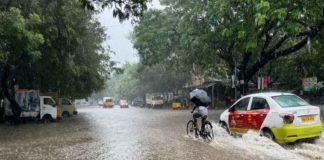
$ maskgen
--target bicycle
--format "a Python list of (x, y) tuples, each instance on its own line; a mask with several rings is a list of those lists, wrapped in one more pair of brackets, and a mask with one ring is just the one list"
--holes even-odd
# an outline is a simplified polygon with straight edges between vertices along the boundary
[[(208, 141), (209, 143), (214, 138), (214, 134), (212, 124), (207, 120), (205, 120), (204, 125), (204, 131), (201, 131), (199, 128), (198, 124), (195, 124), (193, 119), (192, 119), (187, 122), (187, 134), (188, 136), (193, 137), (193, 136), (197, 138), (200, 136), (203, 139)], [(190, 135), (193, 134), (195, 135)]]

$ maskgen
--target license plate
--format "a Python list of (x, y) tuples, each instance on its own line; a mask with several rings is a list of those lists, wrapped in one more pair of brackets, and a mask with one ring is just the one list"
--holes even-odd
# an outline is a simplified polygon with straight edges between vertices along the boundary
[(302, 116), (301, 118), (302, 122), (311, 122), (315, 120), (315, 117), (313, 116)]

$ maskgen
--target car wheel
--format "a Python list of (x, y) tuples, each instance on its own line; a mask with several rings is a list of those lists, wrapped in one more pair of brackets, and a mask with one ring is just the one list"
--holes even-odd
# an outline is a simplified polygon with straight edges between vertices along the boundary
[(43, 123), (46, 124), (51, 122), (52, 121), (52, 117), (48, 115), (45, 115), (43, 118)]
[(228, 127), (226, 123), (224, 122), (220, 122), (220, 126), (224, 129), (225, 129), (228, 134), (230, 134), (229, 128)]
[(268, 129), (264, 129), (263, 131), (262, 129), (261, 136), (263, 136), (273, 141), (275, 141), (275, 138), (272, 132), (270, 132), (272, 131)]
[(64, 118), (69, 117), (69, 113), (67, 112), (63, 112), (62, 117)]

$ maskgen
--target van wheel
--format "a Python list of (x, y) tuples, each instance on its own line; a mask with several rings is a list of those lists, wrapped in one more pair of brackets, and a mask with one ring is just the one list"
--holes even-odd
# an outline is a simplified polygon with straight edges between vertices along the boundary
[(43, 118), (43, 123), (46, 124), (51, 122), (52, 121), (52, 117), (49, 115), (45, 115)]
[(66, 112), (63, 112), (62, 117), (65, 118), (70, 116), (68, 112), (64, 111)]
[(263, 136), (273, 141), (275, 141), (275, 138), (272, 132), (270, 131), (272, 130), (267, 129), (263, 129), (261, 133), (261, 136)]

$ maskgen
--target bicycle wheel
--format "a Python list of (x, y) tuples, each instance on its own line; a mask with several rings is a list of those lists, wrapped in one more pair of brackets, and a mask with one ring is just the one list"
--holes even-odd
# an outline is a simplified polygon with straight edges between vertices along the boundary
[(204, 127), (205, 134), (204, 138), (208, 141), (210, 142), (214, 138), (214, 134), (212, 124), (211, 123), (207, 121)]
[(189, 120), (187, 124), (187, 135), (190, 137), (196, 137), (197, 136), (196, 133), (195, 125), (193, 121), (194, 120)]

